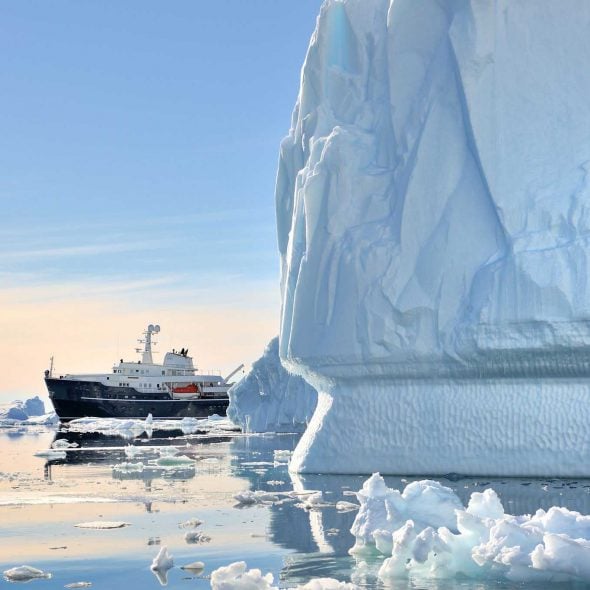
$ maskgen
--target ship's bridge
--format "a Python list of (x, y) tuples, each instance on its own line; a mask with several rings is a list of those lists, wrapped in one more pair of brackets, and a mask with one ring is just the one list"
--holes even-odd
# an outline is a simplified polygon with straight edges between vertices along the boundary
[(171, 369), (190, 372), (194, 372), (195, 370), (192, 357), (188, 356), (186, 352), (177, 352), (174, 351), (170, 352), (166, 352), (163, 363), (164, 367)]

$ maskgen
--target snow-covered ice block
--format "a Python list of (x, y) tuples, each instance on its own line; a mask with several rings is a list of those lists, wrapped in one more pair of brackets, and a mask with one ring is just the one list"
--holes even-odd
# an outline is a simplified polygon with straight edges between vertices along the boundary
[(230, 403), (227, 413), (231, 420), (246, 432), (303, 432), (315, 408), (318, 393), (301, 377), (289, 373), (281, 364), (278, 353), (278, 338), (274, 338), (267, 346), (262, 357), (253, 363), (251, 371), (229, 390)]
[(388, 488), (379, 474), (374, 474), (357, 494), (361, 506), (351, 530), (357, 541), (350, 553), (357, 555), (373, 550), (388, 556), (378, 569), (378, 575), (385, 582), (394, 578), (448, 578), (458, 576), (526, 582), (590, 581), (589, 557), (590, 553), (590, 516), (554, 506), (547, 511), (539, 510), (533, 515), (514, 516), (506, 513), (498, 496), (492, 489), (473, 493), (466, 509), (452, 490), (435, 481), (420, 481), (409, 484), (403, 492)]

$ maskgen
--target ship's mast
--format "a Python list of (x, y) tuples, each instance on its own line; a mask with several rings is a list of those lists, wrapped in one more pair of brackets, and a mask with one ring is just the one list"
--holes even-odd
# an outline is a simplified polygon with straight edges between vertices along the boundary
[(147, 329), (144, 333), (144, 339), (138, 341), (144, 344), (144, 348), (142, 352), (140, 348), (136, 350), (142, 353), (142, 364), (153, 364), (152, 353), (152, 333), (157, 334), (160, 330), (160, 326), (150, 324)]

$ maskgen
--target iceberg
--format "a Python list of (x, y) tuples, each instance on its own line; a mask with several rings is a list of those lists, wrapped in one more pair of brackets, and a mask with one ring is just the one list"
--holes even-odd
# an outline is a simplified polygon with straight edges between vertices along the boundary
[(590, 76), (588, 72), (590, 4), (583, 0), (516, 2), (380, 0), (325, 0), (302, 69), (301, 84), (289, 134), (281, 144), (276, 197), (282, 300), (279, 354), (287, 370), (303, 377), (319, 391), (317, 408), (289, 466), (299, 472), (590, 476), (590, 454), (590, 249)]
[(245, 432), (254, 433), (270, 432), (289, 433), (296, 433), (304, 431), (317, 403), (317, 392), (303, 379), (286, 371), (281, 364), (278, 352), (278, 338), (274, 338), (267, 346), (262, 357), (253, 363), (251, 370), (246, 376), (229, 390), (230, 403), (227, 412), (228, 417)]

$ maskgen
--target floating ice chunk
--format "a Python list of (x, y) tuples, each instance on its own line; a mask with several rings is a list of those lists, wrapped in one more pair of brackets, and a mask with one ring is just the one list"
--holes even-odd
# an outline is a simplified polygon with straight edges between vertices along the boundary
[(153, 424), (153, 417), (151, 413), (149, 413), (145, 420), (145, 423), (146, 427), (151, 427)]
[(48, 579), (52, 577), (52, 574), (27, 565), (15, 567), (4, 571), (3, 573), (6, 580), (11, 581), (26, 582), (35, 579), (42, 579), (40, 578)]
[(143, 449), (137, 446), (131, 444), (126, 446), (124, 451), (126, 456), (130, 459), (134, 459), (137, 455), (142, 453)]
[(336, 509), (341, 512), (347, 512), (357, 510), (361, 507), (357, 504), (345, 501), (338, 501), (336, 504)]
[(181, 569), (188, 571), (192, 573), (199, 573), (204, 570), (205, 566), (206, 565), (202, 562), (200, 561), (197, 561), (181, 566)]
[(168, 570), (174, 567), (173, 557), (169, 554), (166, 546), (162, 546), (156, 556), (153, 560), (150, 568), (162, 586), (167, 585), (167, 574)]
[(68, 584), (67, 584), (63, 587), (70, 589), (83, 588), (87, 588), (92, 586), (92, 582), (82, 581), (80, 582), (76, 582)]
[(276, 590), (277, 587), (272, 586), (274, 579), (272, 574), (268, 573), (263, 576), (261, 570), (257, 569), (253, 569), (247, 570), (247, 564), (243, 561), (239, 562), (235, 562), (227, 566), (218, 568), (211, 573), (211, 586), (212, 590)]
[(357, 494), (361, 506), (351, 531), (356, 538), (356, 544), (350, 551), (355, 552), (362, 551), (365, 546), (375, 546), (374, 532), (379, 530), (379, 542), (385, 544), (385, 533), (392, 533), (398, 529), (408, 520), (413, 520), (420, 529), (430, 526), (436, 527), (445, 526), (452, 530), (456, 530), (456, 521), (455, 510), (464, 509), (457, 495), (450, 489), (435, 481), (426, 480), (410, 483), (402, 493), (387, 487), (382, 477), (378, 473), (372, 475)]
[(253, 491), (245, 490), (234, 495), (233, 497), (241, 506), (276, 502), (280, 499), (278, 496), (269, 492), (259, 491)]
[[(564, 508), (552, 507), (548, 511), (540, 510), (534, 515), (515, 516), (507, 514), (494, 490), (473, 493), (467, 508), (455, 508), (453, 523), (445, 511), (455, 503), (444, 487), (428, 481), (410, 483), (402, 493), (385, 488), (375, 475), (358, 494), (361, 507), (351, 530), (357, 538), (353, 553), (373, 546), (382, 554), (389, 556), (380, 567), (378, 574), (383, 581), (393, 578), (408, 576), (413, 578), (465, 576), (471, 578), (496, 578), (518, 582), (535, 581), (557, 582), (562, 581), (579, 581), (590, 582), (590, 517)], [(442, 507), (441, 512), (445, 524), (437, 526), (433, 506)], [(401, 518), (409, 514), (413, 515), (395, 528)]]
[[(245, 562), (242, 561), (233, 563), (227, 566), (219, 568), (211, 573), (211, 586), (212, 590), (277, 590), (277, 587), (272, 585), (274, 580), (273, 576), (270, 572), (263, 576), (261, 570), (257, 569), (252, 569), (248, 570)], [(332, 578), (316, 578), (303, 585), (297, 586), (298, 590), (357, 590), (359, 586), (349, 583), (344, 583)]]
[(274, 453), (274, 461), (277, 463), (285, 462), (289, 462), (290, 459), (292, 455), (292, 451), (288, 450), (275, 450)]
[(197, 518), (191, 518), (182, 523), (178, 524), (180, 528), (196, 528), (202, 524), (204, 522)]
[(51, 448), (54, 449), (59, 449), (74, 448), (79, 447), (79, 444), (75, 442), (70, 442), (66, 439), (57, 439), (51, 444)]
[(112, 467), (113, 472), (122, 474), (143, 472), (145, 465), (140, 462), (122, 462), (124, 463), (117, 464)]
[(67, 455), (65, 451), (61, 450), (47, 449), (49, 450), (39, 451), (35, 453), (34, 452), (34, 456), (47, 459), (48, 460), (52, 460), (65, 459)]
[(75, 527), (80, 528), (92, 529), (103, 530), (123, 528), (131, 525), (129, 523), (122, 521), (90, 521), (76, 524)]
[(202, 532), (200, 531), (187, 531), (184, 536), (185, 542), (189, 544), (197, 544), (210, 542), (211, 538)]
[(306, 509), (310, 510), (320, 508), (325, 506), (328, 504), (324, 500), (323, 495), (321, 491), (317, 491), (305, 496), (302, 500), (301, 506)]
[(211, 465), (220, 463), (219, 462), (219, 459), (215, 457), (211, 457), (203, 459), (201, 461), (202, 464), (211, 464)]

